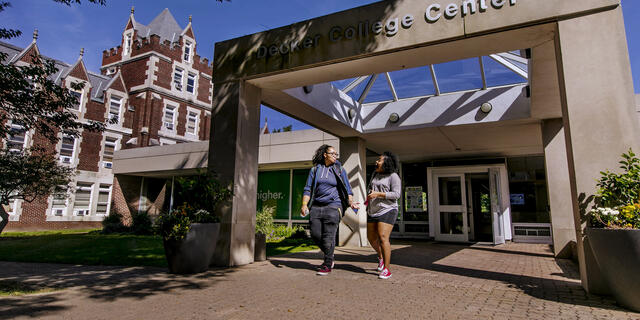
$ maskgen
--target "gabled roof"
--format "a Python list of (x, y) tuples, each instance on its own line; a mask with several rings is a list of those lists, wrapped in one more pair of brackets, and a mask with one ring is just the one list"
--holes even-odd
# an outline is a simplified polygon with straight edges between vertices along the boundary
[(168, 40), (172, 42), (178, 41), (178, 38), (182, 35), (183, 31), (170, 12), (168, 8), (166, 8), (147, 25), (140, 24), (133, 19), (134, 27), (138, 32), (138, 37), (141, 38), (148, 37), (154, 34), (160, 36), (160, 41)]
[(0, 61), (1, 63), (5, 63), (9, 61), (13, 61), (22, 51), (23, 49), (13, 45), (0, 41), (0, 52), (7, 54), (7, 60), (5, 61)]
[[(111, 77), (106, 76), (88, 71), (89, 70), (83, 69), (85, 70), (92, 88), (93, 88), (93, 93), (91, 98), (96, 101), (103, 102), (104, 88), (105, 90), (107, 84), (111, 79)], [(58, 72), (52, 74), (49, 78), (54, 81), (57, 85), (61, 85), (63, 78), (72, 70), (73, 66), (67, 63), (46, 56), (42, 56), (43, 58), (54, 62)], [(9, 61), (18, 59), (17, 57), (24, 51), (28, 51), (28, 47), (24, 49), (18, 47), (5, 42), (0, 41), (0, 51), (8, 54)], [(78, 60), (76, 64), (80, 62), (82, 60)], [(2, 63), (6, 63), (3, 60)]]

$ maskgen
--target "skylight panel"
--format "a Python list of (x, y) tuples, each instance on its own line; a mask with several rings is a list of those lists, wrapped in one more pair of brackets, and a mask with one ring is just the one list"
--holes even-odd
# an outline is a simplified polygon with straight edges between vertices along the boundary
[(364, 103), (369, 103), (385, 101), (389, 101), (393, 100), (393, 95), (390, 88), (385, 74), (379, 74), (374, 83), (367, 94), (363, 102)]
[(435, 95), (435, 90), (428, 66), (394, 71), (389, 73), (399, 99), (409, 98), (423, 96)]
[(478, 58), (472, 58), (468, 59), (460, 60), (438, 64), (434, 66), (440, 91), (443, 93), (480, 89), (483, 87), (482, 78)]
[(350, 78), (348, 79), (339, 80), (335, 81), (331, 82), (331, 83), (336, 89), (344, 91), (345, 88), (352, 82), (357, 78)]
[(358, 101), (371, 77), (372, 76), (368, 76), (368, 77), (354, 88), (348, 92), (347, 91), (347, 95), (348, 95), (356, 101)]
[(511, 70), (507, 68), (493, 59), (486, 56), (482, 56), (487, 82), (487, 87), (493, 87), (514, 84), (522, 83), (526, 83), (528, 81)]

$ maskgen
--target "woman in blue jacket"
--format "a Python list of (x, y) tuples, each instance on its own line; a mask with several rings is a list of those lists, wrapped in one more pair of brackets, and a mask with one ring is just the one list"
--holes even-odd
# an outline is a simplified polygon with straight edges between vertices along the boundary
[(332, 146), (323, 145), (316, 150), (312, 160), (313, 166), (309, 173), (303, 194), (301, 210), (301, 217), (310, 214), (310, 223), (311, 235), (314, 241), (320, 248), (324, 254), (324, 261), (316, 274), (320, 275), (329, 275), (334, 265), (334, 254), (336, 233), (341, 217), (348, 207), (358, 210), (358, 204), (353, 202), (351, 187), (346, 172), (337, 159), (339, 155)]

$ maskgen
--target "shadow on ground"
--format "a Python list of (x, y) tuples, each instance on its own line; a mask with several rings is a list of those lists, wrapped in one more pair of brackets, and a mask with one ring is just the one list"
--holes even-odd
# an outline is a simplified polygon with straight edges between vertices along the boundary
[[(168, 274), (164, 268), (146, 267), (112, 267), (30, 263), (0, 262), (0, 267), (3, 271), (0, 276), (0, 280), (18, 281), (37, 286), (62, 290), (69, 288), (77, 288), (80, 293), (89, 298), (104, 301), (112, 301), (125, 298), (134, 299), (142, 299), (160, 293), (164, 294), (179, 290), (197, 290), (213, 286), (219, 281), (224, 281), (222, 277), (235, 271), (233, 268), (223, 269), (213, 269), (197, 275), (176, 275)], [(45, 314), (50, 315), (68, 308), (59, 297), (60, 290), (52, 293), (2, 298), (0, 305), (0, 319), (9, 319), (20, 316), (38, 317)]]
[[(612, 310), (628, 311), (625, 308), (618, 306), (612, 297), (589, 294), (581, 287), (578, 267), (573, 261), (565, 259), (555, 259), (551, 250), (539, 252), (532, 252), (525, 250), (504, 249), (500, 247), (463, 244), (441, 243), (426, 241), (393, 241), (393, 245), (400, 244), (400, 248), (393, 250), (392, 264), (446, 274), (501, 282), (512, 288), (516, 288), (527, 294), (536, 298), (569, 304), (587, 306)], [(468, 264), (453, 266), (440, 263), (441, 260), (463, 250), (479, 251), (488, 253), (481, 259), (492, 259), (500, 255), (509, 255), (514, 257), (503, 257), (506, 261), (524, 256), (529, 259), (552, 259), (562, 272), (550, 273), (548, 278), (539, 277), (522, 273), (515, 274), (489, 270), (482, 270), (473, 266), (477, 263), (483, 263), (469, 258)], [(336, 269), (340, 269), (355, 272), (375, 273), (374, 267), (366, 270), (351, 263), (369, 263), (373, 266), (377, 258), (372, 250), (368, 251), (360, 249), (337, 248), (335, 253), (336, 259)], [(307, 262), (309, 260), (322, 261), (322, 254), (318, 251), (296, 253), (275, 257), (269, 259), (274, 266), (314, 270), (318, 266)]]

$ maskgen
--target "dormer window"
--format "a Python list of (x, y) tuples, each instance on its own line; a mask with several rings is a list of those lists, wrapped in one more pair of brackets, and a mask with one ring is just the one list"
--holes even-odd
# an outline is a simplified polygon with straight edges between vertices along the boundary
[(132, 44), (132, 35), (131, 33), (125, 35), (124, 47), (123, 54), (125, 56), (127, 56), (131, 54)]
[(80, 92), (74, 91), (70, 91), (71, 95), (72, 95), (76, 98), (76, 102), (70, 108), (76, 111), (80, 111), (82, 102), (82, 93)]
[(122, 104), (122, 98), (117, 96), (111, 96), (110, 100), (109, 115), (109, 119), (112, 123), (116, 124), (120, 124), (120, 116)]
[(189, 41), (186, 41), (184, 47), (184, 56), (183, 58), (184, 62), (190, 62), (191, 58), (191, 54), (193, 45), (193, 43)]

